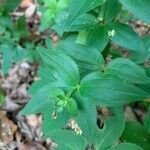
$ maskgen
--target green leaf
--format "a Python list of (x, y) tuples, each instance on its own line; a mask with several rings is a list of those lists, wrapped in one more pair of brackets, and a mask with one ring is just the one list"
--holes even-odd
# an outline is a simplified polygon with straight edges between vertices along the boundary
[(57, 6), (57, 0), (42, 0), (42, 1), (46, 7), (53, 9)]
[(147, 115), (145, 116), (144, 121), (144, 126), (148, 131), (149, 135), (150, 133), (150, 106), (149, 106)]
[(29, 88), (28, 91), (31, 95), (35, 95), (36, 92), (44, 86), (49, 83), (54, 83), (55, 79), (53, 76), (52, 72), (51, 68), (50, 70), (47, 66), (43, 66), (38, 70), (38, 74), (37, 72), (39, 78), (40, 79), (34, 82), (33, 83)]
[(143, 42), (145, 47), (145, 49), (137, 51), (132, 51), (129, 56), (130, 59), (135, 62), (141, 64), (142, 62), (142, 64), (150, 58), (150, 35), (145, 35), (147, 36), (142, 37)]
[(25, 59), (26, 55), (26, 50), (18, 45), (15, 49), (14, 47), (14, 59), (13, 57), (14, 62), (17, 62), (15, 63), (20, 62), (24, 59)]
[(109, 38), (107, 34), (107, 31), (105, 27), (97, 26), (96, 26), (91, 30), (90, 31), (87, 38), (87, 45), (93, 48), (95, 48), (101, 52), (102, 52), (108, 43), (109, 42)]
[(84, 1), (76, 0), (71, 0), (71, 2), (69, 6), (69, 18), (72, 19), (68, 21), (72, 22), (70, 21), (73, 20), (82, 14), (83, 14), (97, 7), (98, 6), (102, 5), (107, 0), (82, 0)]
[(135, 144), (127, 143), (121, 143), (123, 144), (118, 144), (117, 146), (107, 149), (109, 150), (143, 150), (141, 147)]
[[(19, 5), (21, 1), (22, 0), (11, 0), (7, 1), (9, 0), (4, 0), (5, 4), (5, 11), (7, 11), (10, 12), (8, 11), (15, 9), (18, 5), (19, 7)], [(1, 1), (1, 3), (2, 3), (2, 2)]]
[(9, 70), (11, 67), (13, 59), (13, 52), (12, 54), (13, 46), (9, 44), (7, 45), (1, 45), (2, 56), (3, 62), (2, 66), (2, 70), (4, 74), (7, 74)]
[(75, 100), (73, 98), (69, 98), (71, 99), (68, 99), (66, 107), (66, 110), (73, 116), (77, 116), (78, 110), (77, 111), (78, 107), (77, 109), (77, 104)]
[(45, 86), (39, 90), (37, 92), (30, 101), (26, 104), (25, 108), (21, 111), (21, 115), (28, 115), (32, 114), (41, 113), (45, 112), (47, 109), (52, 111), (53, 110), (55, 109), (56, 96), (65, 94), (62, 91), (62, 90), (54, 88), (54, 90), (49, 84)]
[(126, 81), (127, 81), (131, 82), (135, 84), (150, 84), (150, 79), (146, 74), (145, 70), (137, 65), (131, 61), (127, 59), (123, 58), (118, 58), (113, 60), (112, 60), (108, 66), (107, 66), (105, 74), (106, 73), (107, 73), (115, 75), (120, 78)]
[(102, 5), (107, 0), (82, 0), (84, 1), (76, 0), (71, 0), (69, 7), (69, 16), (66, 22), (65, 21), (65, 25), (63, 27), (64, 32), (68, 27), (68, 25), (69, 27), (71, 23), (72, 25), (72, 21), (73, 23), (75, 19), (76, 21), (76, 17), (77, 18), (81, 15), (86, 13), (91, 10), (97, 7), (98, 6)]
[(105, 7), (102, 9), (104, 9), (104, 13), (103, 18), (105, 23), (107, 23), (111, 21), (116, 18), (118, 14), (121, 9), (122, 5), (120, 4), (118, 0), (107, 0), (106, 3), (101, 7)]
[(4, 103), (6, 94), (5, 90), (0, 87), (0, 106)]
[(70, 0), (59, 0), (57, 6), (59, 10), (60, 10), (67, 8), (69, 6)]
[(53, 48), (53, 43), (52, 38), (51, 40), (48, 36), (45, 40), (45, 42), (46, 48), (51, 49)]
[(67, 27), (65, 27), (66, 25), (67, 20), (63, 20), (57, 24), (53, 26), (53, 29), (57, 31), (59, 34), (59, 32), (61, 33), (65, 32), (78, 31), (82, 30), (89, 29), (95, 25), (96, 23), (96, 19), (93, 15), (87, 14), (83, 14), (77, 18), (70, 23)]
[(4, 94), (3, 96), (0, 92), (0, 107), (2, 103), (3, 105), (3, 103), (5, 99)]
[(73, 87), (77, 85), (79, 82), (79, 75), (78, 68), (74, 61), (68, 56), (61, 52), (54, 50), (47, 50), (43, 48), (37, 48), (37, 50), (39, 54), (43, 60), (48, 66), (49, 68), (53, 70), (55, 77), (60, 83), (61, 84), (65, 86), (69, 86)]
[(105, 120), (103, 129), (102, 130), (101, 139), (99, 145), (99, 149), (105, 150), (106, 149), (111, 146), (118, 141), (124, 129), (125, 123), (123, 114), (123, 110), (124, 109), (116, 107), (118, 108), (114, 108), (113, 111), (115, 115), (116, 116), (109, 117)]
[(13, 34), (15, 38), (25, 38), (29, 36), (30, 34), (29, 30), (27, 29), (26, 20), (25, 16), (21, 16), (17, 21), (15, 25), (15, 28), (11, 29), (13, 30)]
[(56, 10), (47, 9), (43, 14), (41, 19), (41, 23), (39, 27), (39, 31), (43, 32), (45, 30), (49, 28), (52, 24), (54, 20), (53, 19), (55, 18), (56, 14), (55, 10), (56, 12)]
[(143, 20), (144, 21), (148, 23), (150, 23), (150, 10), (149, 12), (150, 1), (148, 0), (125, 0), (127, 1), (123, 0), (119, 0), (126, 9), (135, 15), (135, 17), (136, 17)]
[(84, 150), (86, 148), (87, 144), (85, 139), (83, 139), (85, 138), (79, 135), (76, 135), (73, 131), (63, 130), (59, 130), (54, 132), (52, 132), (50, 137), (58, 144), (58, 146), (57, 150)]
[(7, 29), (12, 29), (13, 24), (10, 18), (10, 16), (1, 16), (0, 14), (0, 24), (3, 26), (9, 28)]
[(76, 99), (78, 103), (78, 111), (77, 122), (82, 131), (84, 136), (88, 142), (89, 145), (93, 145), (91, 144), (97, 145), (99, 142), (101, 134), (100, 130), (97, 125), (96, 115), (97, 117), (96, 106), (94, 105), (89, 103), (88, 99), (84, 99), (80, 96), (78, 92), (76, 92), (74, 96), (75, 100)]
[(100, 66), (103, 65), (104, 61), (103, 58), (101, 54), (98, 50), (94, 48), (90, 48), (84, 45), (79, 44), (71, 42), (66, 41), (59, 43), (59, 49), (64, 52), (72, 58), (74, 59), (81, 69), (82, 72), (83, 69), (89, 71), (93, 71), (100, 70)]
[(124, 141), (137, 144), (141, 146), (141, 148), (142, 146), (144, 150), (149, 150), (150, 148), (150, 138), (146, 129), (146, 128), (139, 123), (137, 122), (126, 122), (125, 129), (123, 133), (122, 138)]
[(118, 79), (120, 78), (108, 76), (104, 77), (103, 78), (102, 75), (98, 77), (100, 78), (94, 79), (91, 76), (91, 78), (87, 76), (84, 78), (82, 80), (80, 84), (80, 92), (83, 97), (89, 98), (91, 102), (96, 104), (104, 106), (108, 106), (113, 107), (122, 105), (140, 100), (150, 97), (148, 96), (150, 95), (139, 88), (127, 82), (121, 82), (123, 81)]
[(110, 32), (112, 31), (116, 32), (114, 33), (116, 34), (110, 37), (111, 41), (120, 46), (127, 49), (135, 51), (143, 50), (145, 49), (142, 39), (136, 34), (138, 33), (135, 33), (131, 27), (127, 25), (115, 22), (116, 23), (112, 23), (107, 26), (107, 27)]
[[(51, 111), (52, 110), (48, 110), (44, 113), (43, 118), (43, 124), (42, 128), (44, 133), (44, 137), (47, 137), (48, 138), (52, 136), (54, 131), (55, 132), (57, 133), (58, 130), (66, 127), (66, 126), (69, 121), (70, 117), (67, 111), (66, 110), (60, 111), (62, 112), (55, 114), (57, 115), (56, 118), (54, 118), (52, 117), (53, 113), (56, 113)], [(55, 135), (58, 137), (62, 134), (57, 135), (59, 134)], [(66, 138), (67, 137), (63, 138), (66, 139)]]
[(88, 32), (87, 30), (81, 30), (83, 31), (79, 31), (78, 34), (76, 41), (76, 43), (86, 45), (87, 38)]

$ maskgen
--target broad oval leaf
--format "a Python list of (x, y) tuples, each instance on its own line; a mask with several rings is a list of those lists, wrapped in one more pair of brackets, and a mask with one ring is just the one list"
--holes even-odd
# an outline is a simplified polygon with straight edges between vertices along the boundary
[[(29, 87), (28, 91), (31, 95), (35, 95), (36, 93), (36, 92), (49, 83), (54, 83), (55, 79), (53, 76), (52, 72), (51, 68), (50, 70), (47, 66), (43, 66), (38, 70), (37, 74), (40, 79), (37, 81), (33, 82), (33, 84)], [(46, 75), (48, 76), (45, 76)]]
[(104, 12), (103, 18), (105, 23), (107, 23), (111, 21), (116, 18), (116, 17), (121, 9), (122, 6), (119, 2), (119, 0), (107, 0), (105, 4), (103, 6), (104, 11), (103, 14)]
[(130, 83), (122, 82), (123, 81), (118, 79), (120, 78), (114, 77), (104, 77), (100, 76), (99, 79), (91, 79), (86, 77), (82, 79), (80, 86), (80, 92), (83, 97), (86, 97), (90, 99), (93, 103), (104, 106), (108, 106), (113, 107), (122, 105), (140, 100), (144, 99), (149, 97), (149, 94), (148, 94), (139, 88)]
[(43, 122), (42, 127), (44, 134), (44, 136), (48, 138), (51, 137), (53, 132), (56, 132), (61, 129), (66, 127), (66, 126), (69, 121), (70, 117), (69, 113), (65, 110), (61, 111), (62, 112), (55, 114), (57, 115), (55, 119), (53, 117), (52, 119), (52, 114), (56, 112), (50, 111), (52, 110), (47, 109), (43, 115)]
[(2, 68), (1, 68), (4, 74), (5, 75), (6, 75), (11, 67), (13, 60), (13, 49), (14, 47), (9, 43), (6, 45), (1, 45), (0, 49), (1, 49), (3, 55), (2, 60), (3, 58)]
[(75, 100), (73, 98), (69, 98), (71, 99), (68, 99), (66, 107), (65, 107), (67, 111), (68, 111), (70, 115), (74, 117), (75, 116), (77, 116), (78, 112), (77, 104)]
[(93, 15), (87, 14), (83, 14), (77, 18), (70, 23), (67, 27), (65, 27), (66, 25), (66, 21), (68, 20), (63, 20), (57, 24), (53, 26), (54, 31), (55, 30), (60, 34), (62, 34), (64, 32), (71, 32), (83, 30), (89, 29), (95, 25), (96, 23), (96, 19)]
[(60, 130), (62, 129), (55, 131), (53, 133), (52, 132), (50, 136), (58, 145), (58, 146), (57, 150), (85, 150), (85, 149), (87, 145), (87, 143), (83, 136), (77, 135), (72, 131), (66, 130)]
[(109, 147), (110, 147), (119, 139), (123, 132), (125, 125), (124, 117), (123, 113), (123, 109), (119, 107), (115, 107), (117, 108), (112, 109), (112, 111), (115, 115), (116, 116), (112, 116), (107, 118), (106, 119), (104, 123), (104, 126), (101, 133), (101, 139), (99, 143), (99, 149), (105, 150), (106, 149)]
[(134, 143), (139, 145), (145, 150), (149, 150), (150, 148), (150, 140), (149, 135), (147, 130), (144, 126), (137, 122), (128, 121), (127, 123), (126, 121), (125, 129), (122, 135), (121, 139), (122, 139), (127, 142)]
[(56, 96), (60, 95), (64, 95), (63, 91), (59, 89), (53, 88), (49, 84), (43, 87), (39, 90), (36, 93), (26, 105), (24, 109), (21, 111), (21, 115), (28, 115), (32, 114), (43, 113), (48, 109), (50, 111), (51, 109), (51, 111), (55, 109), (55, 104)]
[(70, 23), (71, 25), (73, 21), (81, 15), (84, 14), (100, 5), (105, 4), (103, 3), (107, 0), (81, 0), (83, 1), (79, 0), (71, 0), (69, 7), (69, 16), (66, 22), (65, 21), (65, 25), (63, 27), (65, 32), (66, 27), (67, 29), (69, 25), (70, 27)]
[(81, 0), (83, 1), (79, 0), (71, 0), (71, 2), (69, 6), (69, 16), (70, 20), (69, 21), (73, 20), (82, 14), (83, 14), (97, 7), (98, 6), (102, 5), (107, 0)]
[[(129, 121), (127, 122), (126, 123), (125, 128), (121, 138), (125, 141), (128, 142), (137, 144), (141, 146), (141, 148), (142, 146), (144, 150), (149, 150), (150, 148), (150, 138), (148, 132), (148, 131), (144, 126), (137, 122)], [(132, 133), (134, 134), (131, 134)]]
[(106, 72), (104, 73), (109, 73), (117, 76), (118, 77), (131, 82), (135, 84), (150, 84), (150, 79), (146, 74), (145, 70), (141, 68), (137, 65), (131, 61), (127, 59), (123, 58), (118, 58), (113, 60), (112, 60), (106, 69)]
[(150, 23), (150, 1), (148, 0), (119, 0), (126, 9), (135, 15), (135, 17), (136, 17), (143, 20), (144, 21), (148, 23)]
[(114, 31), (115, 32), (114, 35), (110, 36), (111, 41), (118, 45), (122, 47), (130, 50), (137, 51), (145, 49), (142, 39), (139, 37), (137, 33), (133, 31), (133, 30), (130, 26), (123, 24), (115, 22), (116, 23), (112, 23), (107, 26), (108, 30), (108, 32)]
[(137, 51), (132, 51), (129, 56), (130, 59), (135, 62), (139, 64), (142, 64), (147, 61), (150, 57), (150, 35), (145, 35), (147, 36), (142, 37), (143, 42), (145, 47), (145, 49)]
[(47, 50), (43, 48), (37, 48), (37, 50), (39, 54), (43, 60), (54, 73), (55, 78), (60, 82), (60, 84), (64, 85), (65, 86), (74, 86), (78, 84), (79, 82), (80, 77), (79, 76), (78, 68), (75, 62), (68, 56), (64, 53), (54, 50)]
[(97, 121), (96, 118), (97, 114), (96, 110), (96, 106), (92, 104), (87, 100), (89, 99), (86, 99), (82, 98), (78, 92), (76, 92), (74, 96), (75, 100), (76, 99), (78, 103), (78, 111), (77, 122), (82, 131), (84, 136), (88, 142), (89, 145), (95, 144), (93, 145), (97, 146), (100, 140), (101, 136), (101, 132), (97, 125)]
[(127, 143), (121, 143), (123, 144), (118, 144), (117, 146), (107, 149), (110, 150), (145, 150), (143, 149), (139, 146), (135, 144)]
[(100, 70), (100, 66), (104, 64), (104, 60), (102, 55), (101, 54), (97, 49), (88, 47), (87, 46), (76, 43), (73, 43), (68, 41), (64, 42), (66, 41), (59, 43), (59, 49), (64, 52), (76, 61), (77, 65), (78, 63), (80, 68), (81, 66), (81, 69), (90, 70), (88, 71), (93, 71)]
[(96, 27), (89, 31), (89, 33), (87, 39), (87, 45), (93, 48), (95, 48), (99, 50), (101, 52), (102, 52), (108, 43), (109, 42), (109, 38), (107, 34), (107, 31), (105, 27), (98, 26), (94, 26)]

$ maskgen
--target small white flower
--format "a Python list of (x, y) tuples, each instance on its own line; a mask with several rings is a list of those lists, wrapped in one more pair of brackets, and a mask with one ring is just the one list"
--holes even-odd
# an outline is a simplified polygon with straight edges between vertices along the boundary
[(75, 131), (77, 135), (82, 135), (83, 132), (82, 131), (80, 128), (81, 127), (77, 127), (73, 130)]
[(6, 127), (6, 124), (2, 123), (1, 127), (4, 128)]
[(108, 36), (110, 37), (114, 37), (116, 35), (116, 31), (113, 29), (114, 30), (108, 31)]
[(82, 135), (83, 132), (82, 131), (76, 121), (72, 119), (69, 124), (70, 127), (72, 127), (70, 128), (74, 130), (77, 135)]
[(52, 119), (56, 120), (58, 118), (58, 114), (56, 112), (52, 112), (51, 117)]

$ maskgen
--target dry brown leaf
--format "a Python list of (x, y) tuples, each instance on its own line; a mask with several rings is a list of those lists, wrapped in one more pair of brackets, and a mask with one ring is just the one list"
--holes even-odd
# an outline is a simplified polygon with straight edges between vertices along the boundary
[(36, 9), (36, 5), (34, 4), (31, 5), (26, 9), (25, 14), (26, 18), (31, 18), (33, 15)]
[(10, 120), (9, 119), (6, 115), (6, 112), (4, 111), (0, 111), (0, 141), (6, 144), (8, 144), (13, 141), (14, 137), (14, 133), (16, 132), (17, 128), (17, 126)]
[(33, 6), (33, 0), (22, 0), (21, 4), (20, 5), (21, 8), (27, 8), (31, 6), (32, 4)]
[(21, 150), (45, 150), (47, 149), (43, 146), (41, 146), (43, 145), (37, 142), (29, 142), (27, 143), (21, 143), (18, 145), (18, 149)]

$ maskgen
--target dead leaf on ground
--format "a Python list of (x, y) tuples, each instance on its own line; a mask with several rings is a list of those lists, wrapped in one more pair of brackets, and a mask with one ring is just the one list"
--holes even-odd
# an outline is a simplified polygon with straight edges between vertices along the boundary
[(0, 111), (0, 141), (6, 144), (8, 144), (14, 140), (14, 133), (16, 132), (17, 128), (17, 126), (6, 116), (6, 112), (4, 111)]
[(36, 9), (36, 5), (34, 4), (31, 5), (26, 9), (25, 14), (26, 18), (31, 18), (33, 15)]
[(18, 149), (21, 150), (45, 150), (47, 149), (43, 146), (41, 146), (43, 145), (37, 142), (29, 142), (27, 143), (22, 143), (18, 144)]
[(21, 4), (20, 5), (21, 8), (27, 8), (31, 6), (32, 4), (33, 6), (33, 0), (22, 0)]

